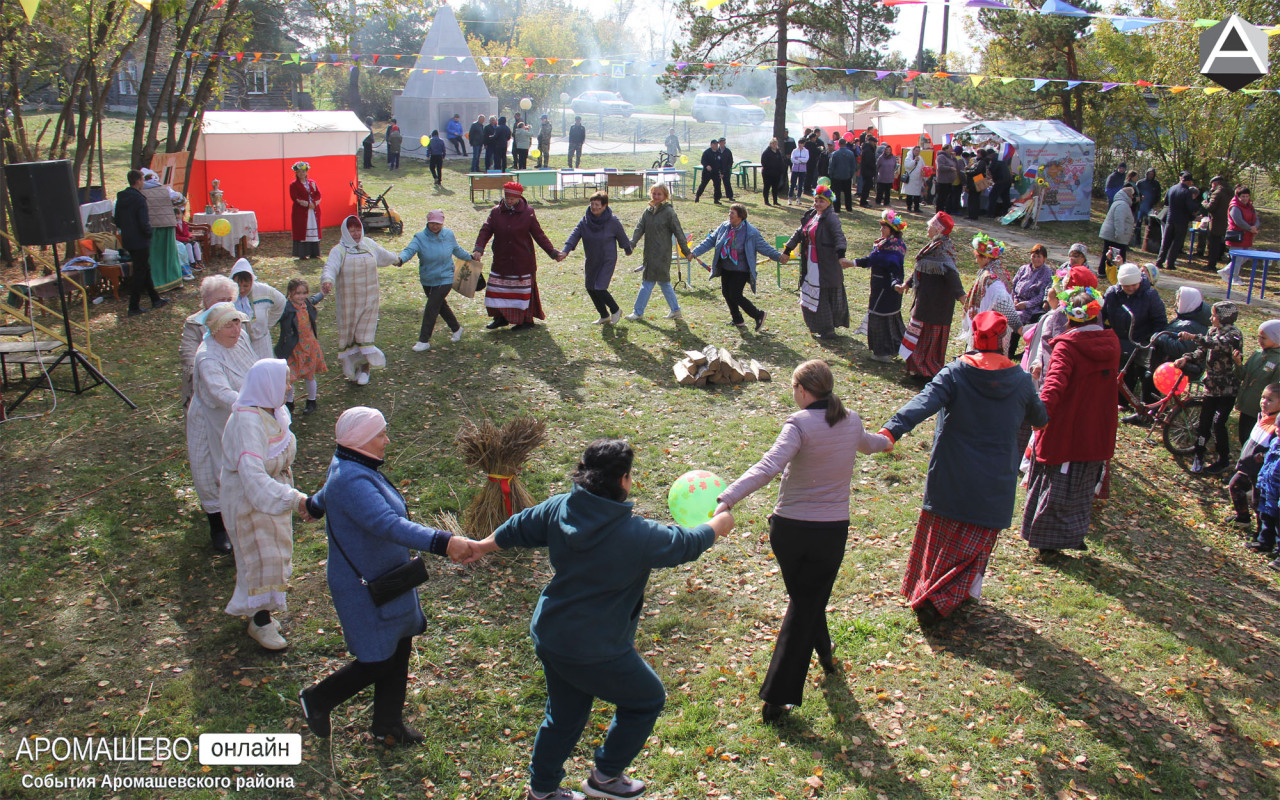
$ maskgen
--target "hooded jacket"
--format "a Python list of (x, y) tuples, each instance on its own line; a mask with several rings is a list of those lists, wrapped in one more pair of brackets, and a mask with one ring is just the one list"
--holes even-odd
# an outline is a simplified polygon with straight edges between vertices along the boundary
[(1048, 464), (1107, 461), (1114, 454), (1117, 425), (1116, 382), (1120, 361), (1120, 345), (1115, 333), (1094, 324), (1070, 329), (1052, 340), (1053, 350), (1040, 394), (1050, 421), (1037, 437), (1035, 447), (1036, 461)]
[(833, 180), (852, 180), (858, 169), (858, 158), (851, 147), (847, 145), (842, 145), (829, 157), (829, 177)]
[[(1158, 293), (1144, 276), (1136, 293), (1127, 295), (1119, 284), (1108, 288), (1103, 299), (1102, 319), (1106, 327), (1114, 330), (1119, 338), (1122, 354), (1127, 356), (1137, 344), (1145, 345), (1153, 334), (1164, 329), (1168, 321), (1164, 304)], [(1129, 335), (1130, 317), (1125, 308), (1132, 314), (1132, 333)]]
[(455, 270), (451, 256), (467, 262), (471, 259), (471, 254), (462, 249), (457, 243), (455, 235), (449, 228), (442, 228), (439, 234), (432, 233), (427, 227), (418, 232), (399, 255), (400, 262), (407, 263), (414, 255), (418, 258), (420, 282), (424, 286), (440, 286), (452, 284)]
[(672, 204), (667, 200), (655, 207), (651, 205), (646, 207), (631, 236), (631, 247), (633, 251), (644, 238), (643, 259), (644, 268), (642, 280), (653, 282), (670, 282), (671, 250), (674, 236), (674, 246), (686, 257), (690, 254), (685, 234)]
[[(1034, 426), (1044, 425), (1048, 418), (1030, 375), (1003, 357), (987, 361), (1009, 365), (993, 369), (978, 366), (968, 355), (946, 365), (917, 396), (897, 411), (885, 427), (896, 442), (922, 422), (937, 413), (933, 448), (928, 468), (922, 506), (925, 511), (963, 523), (998, 530), (1008, 527), (1012, 519), (1021, 451), (1018, 445), (1018, 430), (1024, 420)], [(979, 354), (978, 360), (994, 354)]]
[(510, 518), (494, 532), (495, 541), (501, 549), (545, 547), (555, 574), (539, 596), (529, 628), (535, 647), (565, 661), (587, 663), (610, 661), (633, 650), (647, 581), (653, 568), (670, 567), (695, 560), (715, 542), (715, 532), (706, 524), (689, 529), (676, 525), (664, 525), (632, 514), (633, 504), (606, 499), (575, 486), (570, 493), (557, 495)]

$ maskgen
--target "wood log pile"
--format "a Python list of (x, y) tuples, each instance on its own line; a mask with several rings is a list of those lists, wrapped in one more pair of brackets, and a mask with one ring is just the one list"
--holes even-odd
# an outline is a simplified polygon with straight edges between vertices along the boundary
[(680, 385), (704, 386), (708, 383), (717, 384), (736, 384), (740, 383), (771, 380), (771, 373), (757, 361), (753, 359), (748, 362), (739, 361), (726, 349), (708, 345), (703, 351), (685, 351), (685, 357), (676, 363), (673, 368), (676, 380)]

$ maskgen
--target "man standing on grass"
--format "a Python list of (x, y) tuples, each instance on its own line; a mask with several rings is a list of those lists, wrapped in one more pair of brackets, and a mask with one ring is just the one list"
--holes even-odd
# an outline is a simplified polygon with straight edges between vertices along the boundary
[(568, 156), (567, 163), (570, 168), (579, 168), (586, 136), (586, 131), (583, 125), (581, 116), (575, 116), (575, 122), (569, 131), (569, 137)]
[(485, 134), (485, 118), (482, 113), (472, 124), (469, 129), (467, 137), (472, 149), (471, 156), (472, 160), (471, 167), (471, 173), (478, 173), (480, 170), (480, 160), (484, 146)]
[(714, 184), (713, 196), (715, 204), (721, 204), (721, 172), (718, 140), (712, 139), (709, 146), (703, 153), (701, 159), (702, 175), (700, 184), (695, 194), (694, 202), (697, 203), (709, 182)]
[(1155, 263), (1157, 268), (1172, 270), (1176, 269), (1176, 261), (1183, 248), (1192, 220), (1206, 212), (1198, 200), (1198, 191), (1192, 186), (1193, 177), (1188, 171), (1180, 174), (1180, 182), (1169, 189), (1165, 199), (1167, 215), (1160, 252)]
[(723, 190), (726, 197), (731, 203), (734, 199), (732, 184), (732, 173), (734, 162), (732, 153), (727, 146), (727, 141), (725, 137), (721, 137), (718, 142), (718, 154), (720, 162), (721, 180), (723, 184)]
[(146, 198), (141, 192), (145, 181), (140, 170), (131, 170), (126, 174), (129, 187), (117, 194), (114, 221), (120, 231), (122, 241), (131, 258), (131, 285), (128, 316), (133, 317), (146, 312), (139, 306), (142, 292), (148, 293), (152, 310), (166, 305), (168, 301), (160, 297), (154, 287), (150, 265), (150, 251), (152, 231)]

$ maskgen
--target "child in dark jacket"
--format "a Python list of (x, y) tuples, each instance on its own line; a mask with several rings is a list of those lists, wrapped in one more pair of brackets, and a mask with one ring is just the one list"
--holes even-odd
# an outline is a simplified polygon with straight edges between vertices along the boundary
[[(292, 377), (286, 399), (286, 405), (292, 415), (294, 407), (294, 390), (291, 381), (300, 379), (305, 381), (308, 397), (303, 415), (313, 414), (317, 407), (317, 383), (315, 377), (318, 373), (326, 372), (327, 368), (317, 336), (317, 314), (316, 305), (326, 297), (323, 291), (309, 296), (309, 284), (304, 280), (295, 278), (288, 282), (286, 295), (289, 301), (279, 320), (280, 334), (273, 353), (278, 358), (287, 360)], [(299, 315), (305, 315), (306, 324), (299, 324)]]
[(1236, 514), (1234, 520), (1237, 524), (1248, 525), (1253, 522), (1249, 507), (1258, 508), (1258, 492), (1254, 491), (1264, 459), (1272, 443), (1276, 441), (1276, 424), (1277, 414), (1280, 410), (1280, 383), (1272, 383), (1262, 391), (1260, 402), (1261, 412), (1249, 436), (1243, 444), (1235, 472), (1228, 483), (1229, 491)]
[[(1272, 552), (1276, 544), (1277, 526), (1280, 522), (1280, 508), (1277, 503), (1280, 499), (1280, 437), (1272, 441), (1259, 472), (1257, 489), (1259, 497), (1258, 513), (1259, 517), (1259, 528), (1255, 540), (1246, 544), (1247, 548), (1259, 553), (1267, 554)], [(1280, 570), (1280, 557), (1268, 565), (1273, 569)]]
[[(1227, 423), (1240, 387), (1240, 370), (1243, 335), (1234, 324), (1238, 316), (1236, 305), (1228, 300), (1213, 304), (1210, 329), (1206, 334), (1179, 333), (1180, 340), (1194, 342), (1197, 349), (1173, 362), (1181, 370), (1190, 362), (1205, 369), (1204, 383), (1205, 393), (1200, 413), (1198, 435), (1191, 472), (1221, 473), (1229, 465), (1230, 447), (1227, 431)], [(1212, 427), (1218, 458), (1208, 466), (1203, 463), (1207, 452), (1207, 439)]]

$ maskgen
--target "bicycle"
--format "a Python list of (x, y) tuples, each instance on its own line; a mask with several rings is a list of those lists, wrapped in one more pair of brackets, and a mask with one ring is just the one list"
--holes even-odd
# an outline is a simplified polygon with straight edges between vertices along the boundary
[(660, 151), (658, 156), (649, 169), (669, 169), (673, 167), (674, 163), (670, 154), (665, 151)]
[(1161, 331), (1152, 336), (1147, 345), (1137, 345), (1130, 336), (1130, 340), (1136, 346), (1116, 378), (1119, 392), (1132, 407), (1135, 414), (1142, 415), (1153, 423), (1151, 433), (1157, 425), (1161, 430), (1163, 446), (1173, 455), (1184, 456), (1193, 454), (1198, 436), (1199, 421), (1202, 402), (1200, 398), (1189, 397), (1190, 381), (1185, 375), (1181, 376), (1169, 392), (1150, 404), (1144, 403), (1125, 381), (1125, 377), (1131, 365), (1139, 364), (1145, 373), (1148, 367), (1155, 342), (1162, 335), (1177, 335), (1171, 331)]

